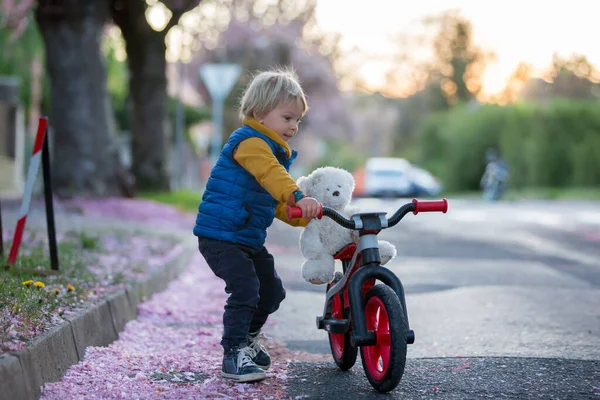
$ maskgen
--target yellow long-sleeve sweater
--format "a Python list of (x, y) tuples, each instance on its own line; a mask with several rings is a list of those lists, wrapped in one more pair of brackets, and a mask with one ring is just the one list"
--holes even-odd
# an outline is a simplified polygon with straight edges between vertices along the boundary
[[(286, 215), (286, 205), (295, 205), (293, 192), (300, 189), (296, 183), (283, 166), (279, 162), (273, 153), (269, 145), (261, 138), (255, 137), (241, 141), (234, 153), (234, 159), (246, 170), (255, 177), (257, 181), (278, 203), (275, 212), (278, 219), (292, 226), (306, 226), (310, 220), (301, 218), (289, 220)], [(288, 159), (293, 154), (289, 144), (279, 137), (276, 132), (266, 127), (253, 118), (246, 117), (243, 121), (243, 125), (247, 125), (271, 139), (283, 147), (287, 153)]]

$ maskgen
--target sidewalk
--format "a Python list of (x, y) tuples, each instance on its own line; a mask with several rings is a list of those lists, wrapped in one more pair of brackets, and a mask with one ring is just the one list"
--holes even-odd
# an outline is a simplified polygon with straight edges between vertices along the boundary
[(44, 388), (42, 399), (61, 399), (75, 398), (98, 399), (166, 399), (219, 398), (276, 399), (283, 398), (287, 376), (287, 360), (290, 356), (281, 346), (267, 342), (275, 363), (268, 372), (270, 378), (259, 384), (237, 384), (222, 380), (220, 376), (222, 349), (219, 343), (222, 331), (222, 312), (226, 296), (223, 282), (215, 277), (199, 254), (192, 258), (187, 268), (179, 278), (169, 284), (167, 290), (155, 295), (148, 301), (138, 306), (139, 317), (126, 325), (118, 340), (107, 347), (89, 347), (84, 360), (71, 368), (60, 382), (47, 384)]
[[(220, 374), (222, 355), (220, 340), (222, 329), (222, 313), (226, 298), (224, 283), (212, 273), (197, 250), (197, 243), (189, 228), (190, 216), (164, 211), (150, 222), (143, 204), (122, 202), (94, 201), (85, 203), (86, 216), (77, 217), (61, 215), (60, 222), (72, 226), (85, 226), (93, 220), (95, 224), (111, 226), (117, 218), (128, 225), (132, 231), (151, 226), (166, 231), (177, 232), (184, 238), (162, 269), (146, 280), (118, 293), (63, 325), (37, 338), (33, 344), (22, 352), (0, 356), (0, 399), (35, 399), (40, 397), (44, 399), (139, 399), (238, 398), (275, 399), (284, 397), (288, 362), (311, 359), (311, 355), (287, 350), (282, 344), (271, 341), (266, 342), (273, 359), (273, 365), (268, 373), (270, 378), (256, 385), (236, 384), (221, 379)], [(35, 223), (46, 223), (40, 210), (33, 210)], [(269, 321), (264, 330), (268, 335)]]
[[(40, 387), (45, 383), (59, 380), (70, 366), (83, 359), (88, 346), (105, 346), (117, 339), (127, 322), (136, 318), (138, 304), (155, 293), (164, 290), (169, 282), (182, 272), (196, 249), (196, 244), (189, 232), (185, 232), (176, 224), (163, 228), (168, 237), (175, 237), (178, 244), (165, 253), (156, 254), (147, 260), (147, 266), (139, 276), (138, 281), (123, 288), (103, 288), (100, 293), (111, 293), (107, 295), (97, 294), (101, 298), (57, 325), (35, 337), (27, 347), (20, 351), (15, 350), (0, 354), (0, 399), (34, 399), (40, 397)], [(129, 231), (148, 229), (150, 225), (136, 224), (116, 215), (119, 211), (131, 214), (127, 207), (143, 208), (144, 203), (138, 201), (123, 203), (120, 198), (102, 202), (101, 208), (96, 202), (87, 201), (83, 204), (69, 204), (57, 202), (55, 216), (58, 236), (69, 230), (76, 229), (101, 235), (112, 230)], [(4, 239), (10, 241), (21, 201), (3, 201), (2, 208)], [(25, 229), (45, 232), (45, 213), (39, 200), (32, 205)], [(118, 273), (121, 260), (108, 253), (104, 260), (111, 263), (111, 269)], [(130, 243), (132, 251), (144, 244), (152, 243), (155, 232), (150, 231), (146, 242)], [(178, 219), (182, 226), (189, 225), (189, 220)], [(134, 253), (131, 258), (136, 259), (141, 253)], [(75, 211), (82, 206), (86, 212)]]
[(189, 247), (179, 246), (163, 269), (128, 289), (119, 291), (97, 304), (74, 317), (68, 317), (68, 321), (38, 337), (24, 350), (17, 352), (11, 352), (0, 355), (0, 398), (13, 399), (34, 399), (40, 396), (40, 387), (46, 382), (51, 382), (60, 379), (70, 366), (82, 360), (90, 346), (102, 346), (107, 345), (117, 339), (120, 332), (128, 321), (136, 318), (136, 308), (144, 298), (164, 289), (169, 280), (181, 272), (190, 256)]

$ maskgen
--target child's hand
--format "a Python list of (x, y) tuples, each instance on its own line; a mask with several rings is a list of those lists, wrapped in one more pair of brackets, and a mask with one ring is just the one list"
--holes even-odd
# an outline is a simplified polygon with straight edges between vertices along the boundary
[(321, 204), (315, 199), (311, 197), (305, 197), (296, 202), (296, 206), (302, 209), (302, 217), (306, 219), (311, 219), (315, 218), (319, 216), (321, 212)]

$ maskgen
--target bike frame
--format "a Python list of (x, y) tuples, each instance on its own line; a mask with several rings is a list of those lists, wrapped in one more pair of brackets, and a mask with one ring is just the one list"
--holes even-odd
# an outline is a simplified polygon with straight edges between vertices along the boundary
[[(403, 285), (398, 277), (389, 269), (381, 265), (377, 234), (380, 230), (363, 229), (359, 229), (360, 240), (351, 259), (342, 259), (344, 275), (342, 279), (327, 291), (325, 301), (323, 317), (317, 317), (317, 327), (335, 333), (346, 333), (352, 325), (351, 341), (353, 346), (374, 345), (376, 341), (375, 333), (367, 330), (364, 308), (364, 285), (370, 286), (367, 281), (378, 279), (391, 288), (398, 296), (403, 308), (407, 326), (409, 326)], [(344, 303), (348, 302), (350, 313), (350, 318), (347, 322), (340, 324), (323, 318), (327, 313), (327, 305), (334, 295), (344, 291)], [(354, 221), (362, 226), (369, 225), (371, 221), (387, 226), (387, 220), (385, 220), (385, 213), (361, 213), (353, 216)], [(414, 332), (409, 330), (408, 343), (414, 343)], [(360, 261), (357, 260), (360, 254)]]

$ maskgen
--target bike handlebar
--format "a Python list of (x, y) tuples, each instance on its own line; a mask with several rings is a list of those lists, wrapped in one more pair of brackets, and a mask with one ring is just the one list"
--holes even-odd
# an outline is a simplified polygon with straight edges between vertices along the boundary
[[(397, 224), (409, 211), (416, 215), (420, 212), (439, 212), (446, 213), (448, 209), (448, 203), (445, 198), (440, 200), (424, 201), (413, 199), (411, 203), (403, 204), (387, 221), (387, 227), (391, 227)], [(356, 229), (355, 220), (348, 219), (344, 216), (340, 214), (335, 210), (325, 206), (321, 206), (321, 214), (316, 218), (321, 219), (323, 215), (329, 217), (342, 226), (348, 229)], [(298, 207), (292, 207), (288, 206), (286, 212), (288, 219), (297, 218), (302, 218), (302, 210)]]
[(448, 209), (448, 201), (444, 198), (440, 200), (422, 201), (417, 200), (419, 199), (414, 198), (411, 202), (415, 205), (415, 209), (413, 212), (415, 215), (420, 212), (439, 212), (446, 213)]

